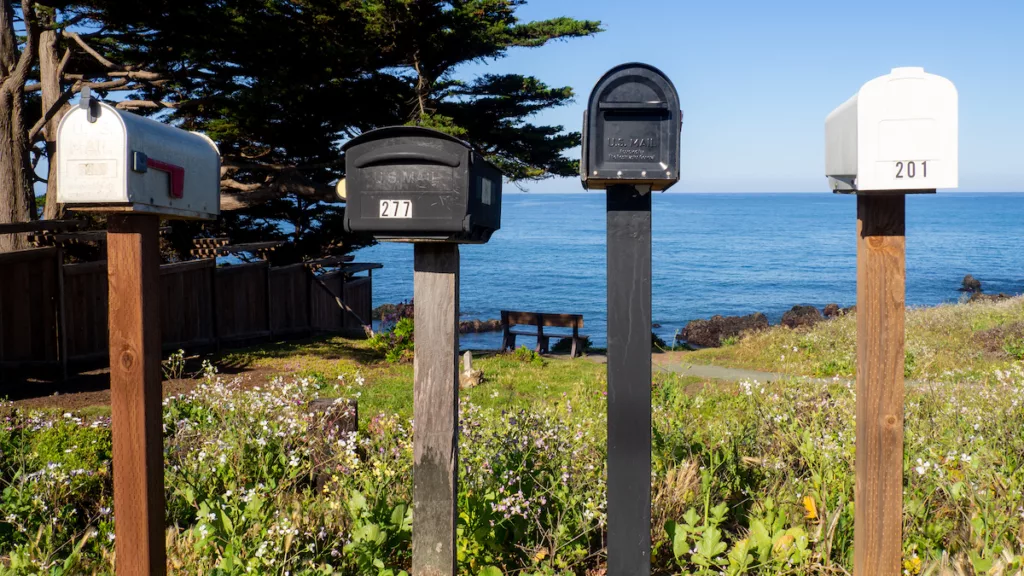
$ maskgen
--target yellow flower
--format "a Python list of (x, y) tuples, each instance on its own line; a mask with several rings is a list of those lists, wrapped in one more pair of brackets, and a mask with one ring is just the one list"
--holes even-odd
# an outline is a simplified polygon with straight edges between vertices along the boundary
[(904, 566), (906, 573), (913, 575), (920, 574), (922, 567), (922, 561), (916, 554), (909, 559), (904, 561)]
[(818, 519), (818, 514), (814, 498), (810, 496), (805, 496), (803, 499), (803, 505), (806, 511), (806, 518), (812, 520)]
[(540, 562), (541, 561), (547, 556), (548, 552), (546, 548), (541, 548), (534, 557), (534, 561), (536, 562)]

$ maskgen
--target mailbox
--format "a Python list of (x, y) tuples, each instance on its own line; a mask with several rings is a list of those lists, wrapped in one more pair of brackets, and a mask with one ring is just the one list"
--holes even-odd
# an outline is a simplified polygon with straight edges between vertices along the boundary
[(344, 145), (346, 173), (344, 184), (346, 198), (345, 225), (347, 231), (372, 233), (378, 240), (415, 241), (443, 241), (459, 243), (485, 243), (500, 226), (502, 173), (463, 141), (438, 131), (419, 127), (398, 126), (378, 129), (363, 134)]
[(826, 155), (826, 173), (833, 191), (841, 193), (905, 192), (933, 192), (939, 188), (954, 188), (958, 186), (958, 95), (953, 83), (943, 77), (926, 73), (923, 68), (895, 68), (891, 73), (872, 80), (863, 85), (855, 95), (828, 115), (825, 125)]
[(179, 129), (169, 125), (120, 110), (91, 98), (85, 93), (79, 106), (66, 113), (59, 124), (57, 133), (58, 201), (73, 209), (115, 212), (126, 211), (151, 213), (186, 219), (213, 219), (220, 211), (220, 157), (215, 143), (204, 135)]
[(680, 140), (682, 117), (678, 95), (671, 81), (659, 70), (646, 64), (632, 63), (615, 67), (603, 76), (592, 91), (584, 117), (581, 166), (581, 177), (584, 188), (599, 189), (618, 184), (649, 186), (656, 191), (666, 190), (679, 180)]

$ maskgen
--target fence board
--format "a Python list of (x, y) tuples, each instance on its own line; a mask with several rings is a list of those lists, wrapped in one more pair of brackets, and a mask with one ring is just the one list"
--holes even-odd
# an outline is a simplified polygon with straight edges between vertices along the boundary
[(59, 361), (57, 335), (57, 303), (58, 287), (56, 261), (57, 251), (54, 247), (35, 250), (27, 250), (6, 254), (4, 259), (0, 260), (0, 306), (3, 310), (0, 314), (0, 361), (10, 364), (37, 363), (55, 363)]
[(64, 267), (65, 303), (65, 311), (67, 323), (67, 352), (69, 361), (73, 361), (106, 357), (108, 353), (108, 331), (107, 326), (108, 298), (108, 287), (106, 261), (67, 265)]
[(207, 260), (164, 265), (160, 268), (161, 312), (161, 329), (163, 350), (209, 345), (215, 342), (213, 319), (213, 285), (211, 279), (216, 267), (215, 260)]
[(221, 267), (216, 270), (216, 285), (218, 307), (217, 314), (217, 336), (223, 340), (238, 340), (266, 336), (270, 334), (268, 312), (267, 275), (269, 271), (269, 264), (262, 262), (258, 263)]
[(317, 331), (340, 331), (344, 329), (345, 323), (343, 311), (338, 306), (335, 295), (343, 298), (344, 274), (337, 272), (318, 276), (319, 282), (313, 281), (312, 302), (313, 329)]
[(285, 335), (310, 331), (308, 314), (310, 273), (302, 263), (294, 265), (270, 269), (271, 313), (271, 328), (274, 335)]
[(350, 314), (345, 313), (344, 324), (345, 328), (360, 328), (362, 324), (361, 320), (370, 323), (372, 314), (372, 282), (370, 277), (350, 278), (344, 285), (344, 300), (351, 310), (357, 314), (358, 318), (354, 317)]
[[(359, 321), (339, 308), (336, 296), (362, 318), (369, 320), (372, 307), (372, 281), (369, 277), (345, 279), (349, 275), (342, 271), (315, 277), (303, 264), (272, 269), (266, 262), (217, 268), (213, 259), (160, 266), (161, 334), (164, 349), (190, 348), (272, 336), (304, 335), (314, 331), (345, 332), (359, 327)], [(1, 254), (0, 264), (0, 366), (67, 362), (104, 361), (108, 359), (108, 286), (106, 261), (60, 265), (61, 254), (58, 248), (49, 247)], [(64, 319), (60, 320), (62, 303)]]

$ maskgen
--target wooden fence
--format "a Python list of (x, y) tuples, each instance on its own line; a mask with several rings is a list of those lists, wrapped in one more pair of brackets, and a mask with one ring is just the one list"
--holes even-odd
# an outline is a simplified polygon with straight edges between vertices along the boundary
[[(218, 267), (213, 259), (161, 265), (160, 291), (163, 350), (225, 347), (274, 338), (304, 337), (317, 332), (361, 332), (362, 323), (371, 321), (372, 271), (380, 264), (347, 264), (338, 271), (317, 275), (302, 264), (273, 268), (266, 262)], [(19, 368), (40, 365), (58, 365), (66, 369), (69, 363), (106, 361), (108, 354), (107, 313), (107, 270), (106, 261), (64, 265), (60, 248), (52, 247), (0, 254), (0, 367)], [(371, 276), (353, 276), (367, 271)], [(341, 308), (339, 298), (350, 311)]]

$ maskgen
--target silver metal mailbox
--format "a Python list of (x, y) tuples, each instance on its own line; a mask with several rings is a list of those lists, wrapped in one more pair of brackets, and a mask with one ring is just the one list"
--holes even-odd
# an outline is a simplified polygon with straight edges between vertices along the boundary
[(213, 141), (202, 134), (187, 131), (124, 111), (91, 98), (85, 94), (80, 105), (65, 114), (59, 125), (57, 139), (58, 184), (57, 189), (58, 201), (74, 209), (113, 212), (143, 212), (188, 219), (213, 219), (220, 212), (220, 155)]

